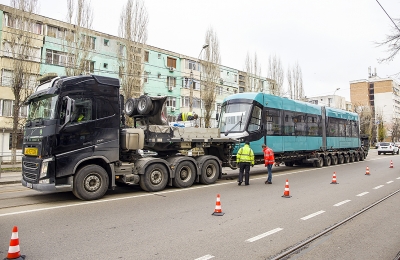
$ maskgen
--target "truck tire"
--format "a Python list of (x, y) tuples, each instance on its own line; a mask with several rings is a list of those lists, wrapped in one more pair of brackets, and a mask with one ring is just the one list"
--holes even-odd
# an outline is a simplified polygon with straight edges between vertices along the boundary
[(321, 168), (323, 165), (323, 158), (321, 157), (319, 157), (318, 160), (314, 161), (314, 166), (317, 168)]
[(109, 178), (107, 173), (103, 167), (96, 165), (87, 165), (79, 170), (76, 174), (74, 179), (73, 190), (73, 194), (78, 198), (82, 200), (94, 200), (99, 199), (104, 196), (108, 188), (109, 182)]
[(143, 95), (139, 97), (137, 104), (137, 110), (140, 115), (145, 115), (149, 114), (152, 110), (153, 109), (153, 105), (150, 97), (146, 95)]
[(331, 157), (330, 156), (326, 156), (324, 159), (324, 166), (330, 166), (331, 164)]
[(134, 98), (130, 98), (126, 101), (125, 106), (125, 114), (130, 117), (137, 113), (137, 104), (138, 100)]
[(338, 164), (343, 164), (345, 160), (345, 158), (343, 154), (340, 154), (338, 158)]
[(151, 192), (155, 192), (163, 190), (166, 186), (168, 182), (168, 173), (167, 169), (163, 164), (159, 163), (156, 163), (149, 165), (145, 170), (144, 174), (140, 176), (140, 180), (139, 182), (140, 186), (143, 190)]
[(355, 156), (353, 152), (350, 156), (350, 162), (354, 162), (355, 160)]
[(360, 160), (360, 155), (361, 154), (357, 153), (355, 155), (355, 162), (361, 161)]
[(364, 161), (365, 157), (365, 153), (363, 152), (361, 152), (360, 155), (360, 161)]
[(350, 161), (350, 155), (346, 154), (345, 156), (344, 154), (344, 163), (349, 163)]
[(194, 165), (189, 161), (184, 161), (178, 164), (175, 172), (175, 176), (172, 181), (173, 185), (174, 186), (178, 188), (186, 188), (192, 186), (196, 178), (196, 169)]
[(200, 181), (200, 183), (208, 185), (211, 184), (215, 183), (218, 178), (219, 174), (219, 167), (218, 163), (214, 160), (208, 160), (204, 162), (201, 168)]
[(331, 157), (331, 165), (337, 165), (338, 163), (338, 157), (335, 155)]

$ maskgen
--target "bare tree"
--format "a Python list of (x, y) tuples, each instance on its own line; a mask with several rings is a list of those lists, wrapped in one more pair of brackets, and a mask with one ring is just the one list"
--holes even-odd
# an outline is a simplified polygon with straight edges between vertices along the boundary
[(211, 117), (213, 108), (215, 103), (216, 95), (216, 91), (217, 83), (220, 77), (219, 65), (221, 61), (220, 54), (219, 43), (216, 32), (214, 32), (212, 26), (206, 31), (205, 42), (209, 47), (205, 51), (203, 56), (204, 58), (201, 63), (201, 67), (203, 75), (201, 78), (201, 100), (203, 101), (205, 109), (204, 116), (205, 127), (210, 127)]
[(400, 119), (396, 118), (394, 118), (391, 127), (391, 140), (392, 142), (399, 141), (400, 135)]
[(362, 104), (354, 104), (353, 108), (355, 112), (359, 115), (360, 121), (360, 134), (367, 135), (368, 135), (370, 141), (373, 141), (374, 128), (373, 115), (372, 108), (368, 105), (366, 106)]
[(271, 94), (275, 95), (280, 96), (282, 95), (284, 91), (283, 89), (284, 75), (283, 68), (281, 64), (281, 60), (275, 55), (269, 57), (268, 64), (268, 78), (272, 80), (270, 84), (270, 88)]
[(22, 126), (25, 120), (20, 117), (20, 113), (26, 99), (33, 91), (40, 68), (40, 50), (31, 46), (40, 46), (41, 36), (36, 34), (34, 28), (36, 23), (33, 17), (37, 10), (37, 0), (13, 0), (9, 2), (13, 8), (9, 14), (8, 21), (10, 29), (3, 31), (4, 43), (3, 42), (5, 56), (9, 57), (2, 63), (8, 66), (11, 73), (9, 81), (14, 97), (12, 109), (12, 122), (11, 147), (12, 163), (16, 162), (16, 153), (18, 141), (18, 136), (22, 134)]
[(258, 61), (257, 54), (256, 52), (254, 55), (254, 60), (251, 59), (248, 53), (247, 53), (245, 62), (246, 72), (246, 86), (247, 90), (245, 91), (251, 91), (260, 92), (262, 91), (261, 74), (261, 66)]
[(93, 13), (89, 1), (85, 0), (77, 0), (76, 6), (74, 0), (67, 0), (67, 22), (72, 26), (65, 31), (63, 49), (67, 54), (67, 58), (64, 62), (66, 76), (74, 76), (89, 73), (94, 71), (94, 64), (91, 60), (93, 56), (93, 52), (95, 47), (95, 38), (89, 35), (89, 31), (92, 29)]
[(144, 72), (144, 67), (143, 63), (144, 55), (144, 49), (147, 39), (148, 14), (143, 1), (139, 0), (128, 0), (126, 5), (122, 9), (120, 17), (119, 31), (119, 35), (122, 39), (119, 48), (118, 56), (119, 68), (119, 74), (121, 81), (121, 85), (125, 98), (139, 97), (143, 91), (143, 85), (142, 76)]
[(385, 36), (387, 37), (382, 41), (377, 43), (378, 46), (386, 46), (387, 48), (387, 52), (390, 54), (385, 58), (383, 58), (378, 61), (382, 62), (391, 61), (396, 57), (400, 50), (400, 19), (393, 19), (393, 23), (391, 31), (391, 33)]
[(302, 72), (300, 67), (298, 63), (296, 61), (296, 63), (291, 70), (289, 65), (287, 76), (288, 78), (288, 82), (289, 86), (288, 87), (289, 95), (292, 99), (299, 100), (303, 100), (304, 98), (304, 92), (302, 78)]

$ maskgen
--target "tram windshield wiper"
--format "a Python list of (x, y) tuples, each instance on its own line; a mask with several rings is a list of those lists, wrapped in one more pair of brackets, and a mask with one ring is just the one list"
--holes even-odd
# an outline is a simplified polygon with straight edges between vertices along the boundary
[(241, 128), (241, 126), (243, 117), (243, 113), (242, 112), (241, 117), (240, 121), (239, 121), (230, 129), (225, 133), (225, 137), (226, 136), (235, 128), (236, 128), (239, 124)]

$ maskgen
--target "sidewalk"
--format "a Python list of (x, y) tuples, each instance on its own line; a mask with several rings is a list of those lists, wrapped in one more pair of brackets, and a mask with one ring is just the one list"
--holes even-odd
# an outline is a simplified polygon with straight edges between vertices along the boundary
[(0, 185), (11, 184), (17, 183), (21, 183), (22, 173), (20, 172), (2, 172), (4, 171), (0, 172)]

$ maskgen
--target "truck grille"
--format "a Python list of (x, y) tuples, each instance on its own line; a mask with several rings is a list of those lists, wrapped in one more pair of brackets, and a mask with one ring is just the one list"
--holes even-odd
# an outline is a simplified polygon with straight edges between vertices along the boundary
[(34, 170), (38, 169), (39, 165), (38, 163), (24, 161), (24, 165), (23, 163), (24, 168), (25, 168), (29, 169)]
[(24, 172), (23, 175), (25, 180), (30, 181), (32, 182), (36, 180), (36, 174), (34, 173)]

